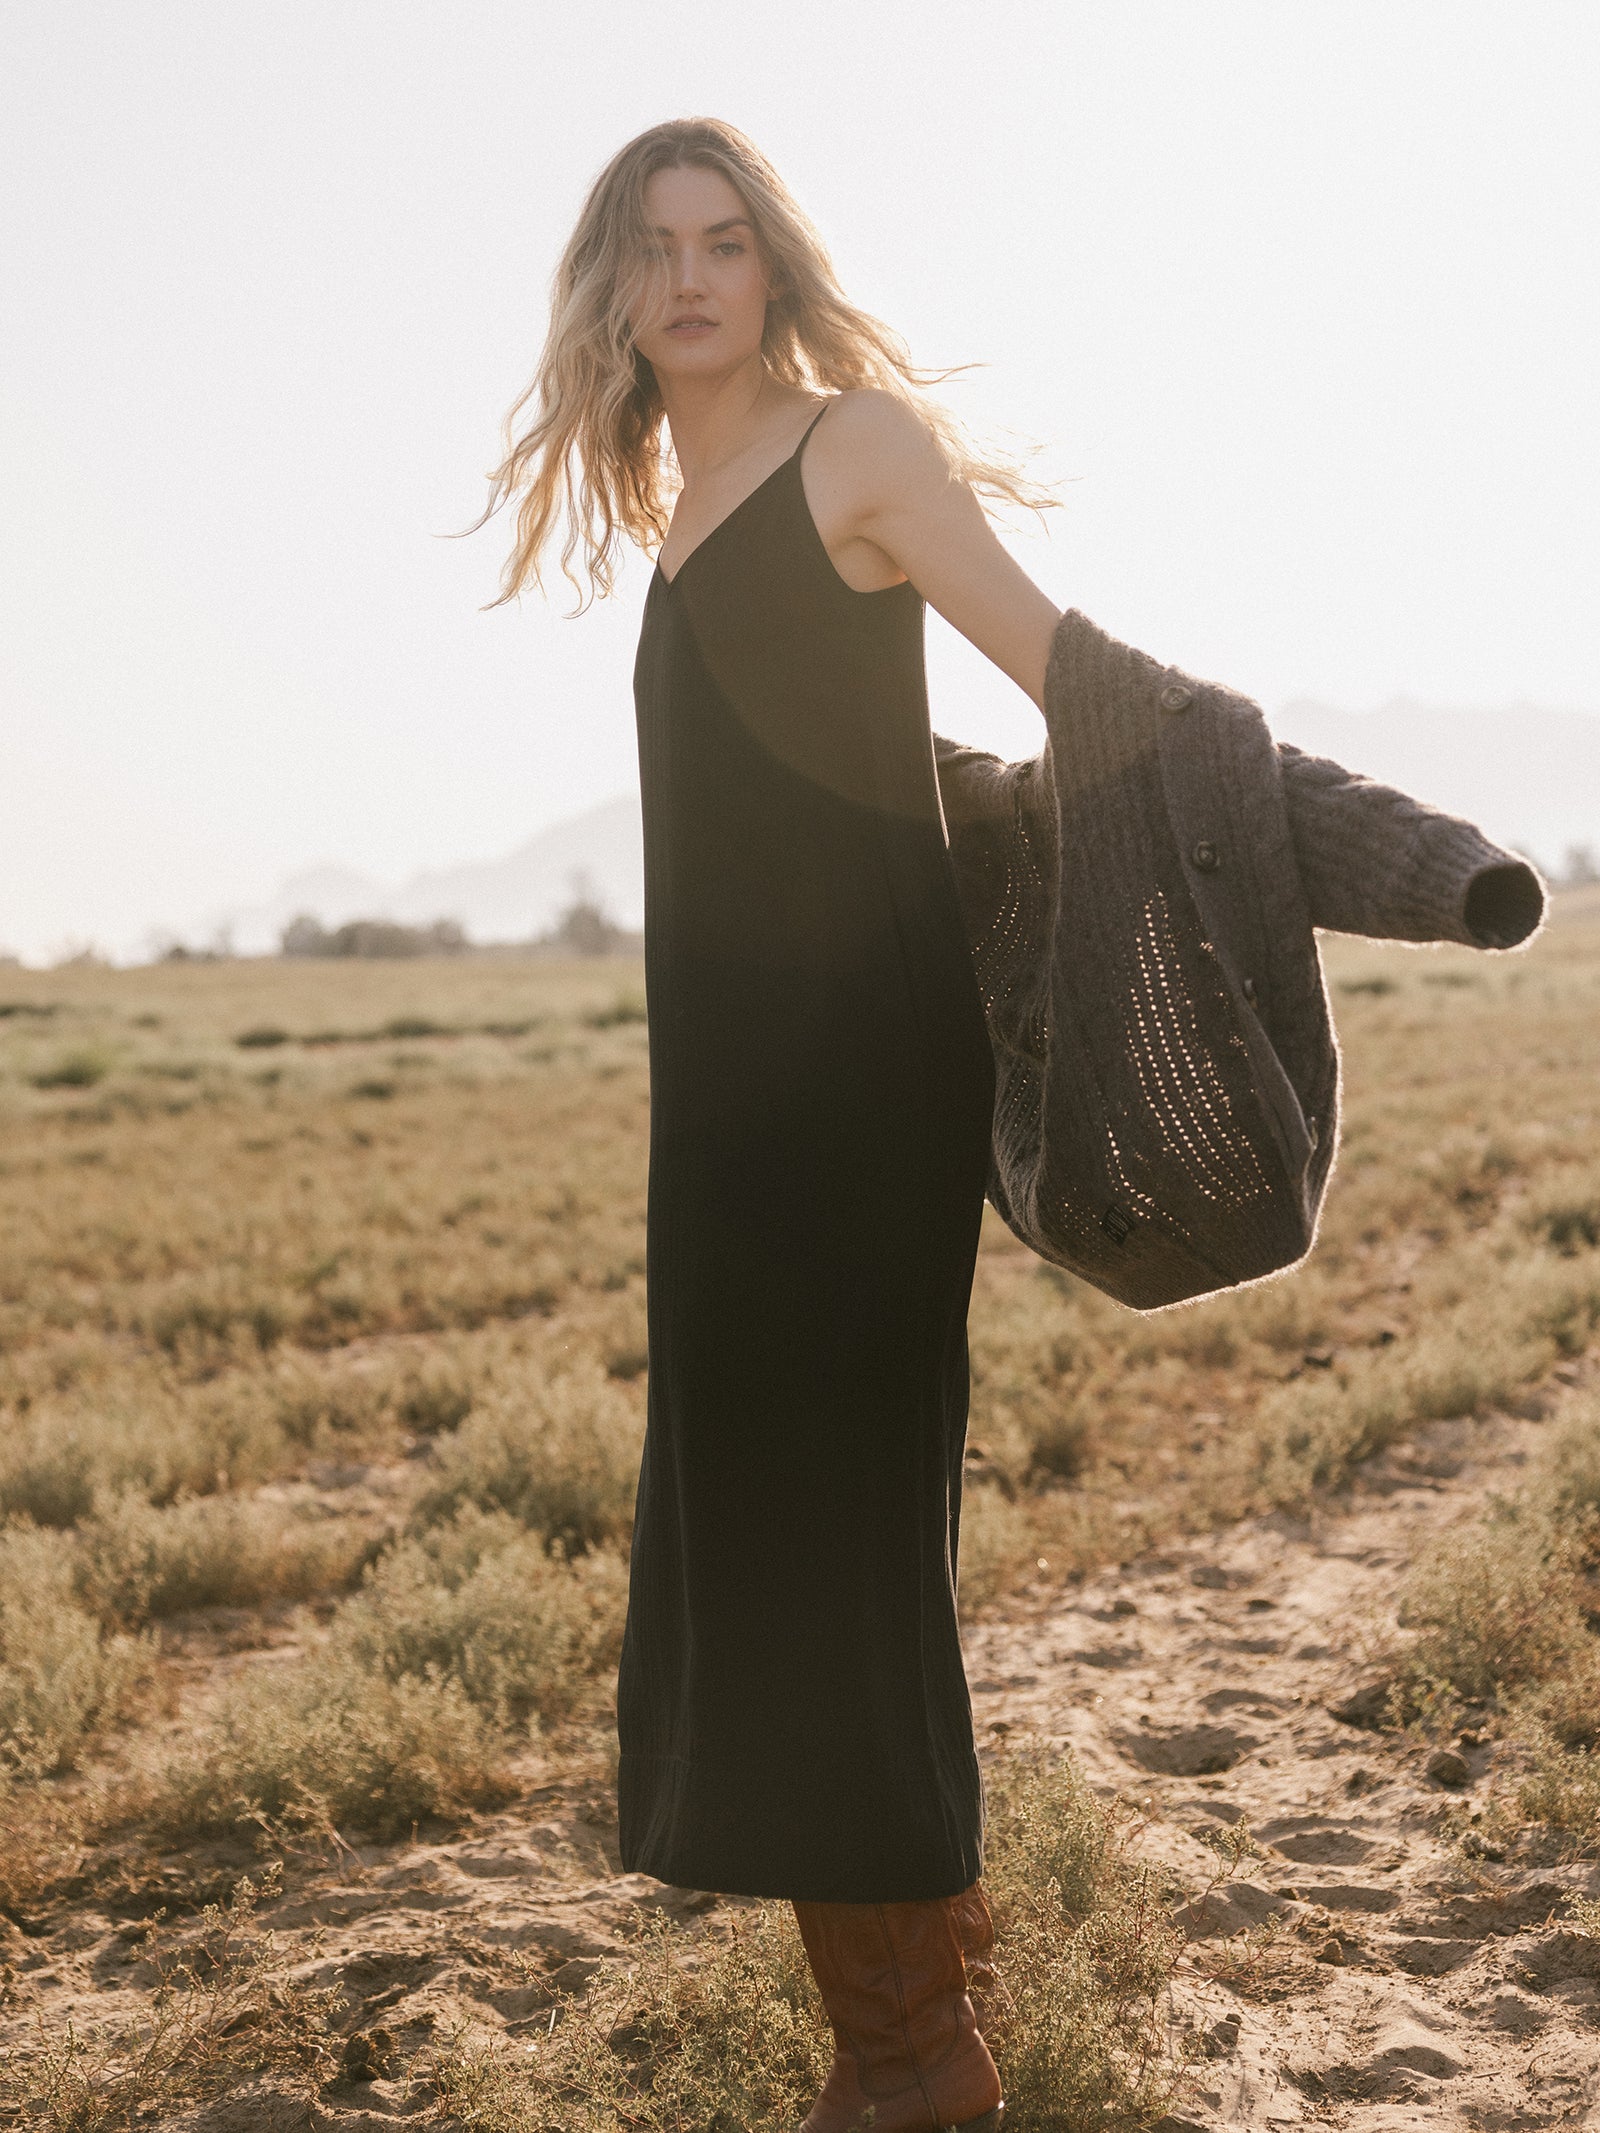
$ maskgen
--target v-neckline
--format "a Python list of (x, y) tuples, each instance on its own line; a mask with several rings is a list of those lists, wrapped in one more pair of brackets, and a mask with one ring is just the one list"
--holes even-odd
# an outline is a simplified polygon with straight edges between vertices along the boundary
[(669, 579), (660, 563), (659, 552), (654, 566), (655, 574), (669, 592), (675, 588), (688, 564), (781, 474), (798, 461), (801, 450), (835, 396), (830, 396), (817, 411), (789, 455), (728, 511), (689, 551), (681, 560), (675, 574)]

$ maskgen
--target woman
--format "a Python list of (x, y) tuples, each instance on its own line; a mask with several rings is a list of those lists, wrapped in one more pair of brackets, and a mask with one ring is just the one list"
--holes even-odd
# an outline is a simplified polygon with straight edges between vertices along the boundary
[[(954, 1581), (968, 1382), (965, 1322), (990, 1156), (993, 1062), (946, 849), (922, 668), (926, 600), (1040, 703), (1057, 611), (996, 540), (978, 497), (1047, 501), (1011, 467), (972, 455), (890, 332), (844, 299), (818, 236), (753, 143), (717, 120), (656, 127), (624, 147), (594, 184), (557, 274), (535, 417), (495, 475), (494, 502), (521, 497), (505, 598), (538, 578), (539, 555), (565, 503), (567, 573), (581, 541), (592, 585), (609, 591), (621, 537), (656, 550), (635, 671), (646, 852), (646, 958), (652, 1098), (648, 1233), (649, 1404), (619, 1692), (622, 1863), (680, 1885), (792, 1900), (837, 2044), (835, 2064), (803, 2133), (843, 2133), (873, 2108), (875, 2128), (999, 2128), (1001, 2088), (972, 2007), (992, 1932), (980, 1891), (982, 1804), (957, 1628)], [(662, 423), (682, 480), (669, 525)]]

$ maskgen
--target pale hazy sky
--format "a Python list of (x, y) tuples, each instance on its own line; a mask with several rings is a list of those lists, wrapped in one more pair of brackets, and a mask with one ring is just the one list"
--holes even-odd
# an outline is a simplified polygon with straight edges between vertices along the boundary
[[(534, 364), (550, 272), (592, 176), (624, 139), (664, 117), (714, 112), (754, 135), (820, 223), (851, 294), (907, 334), (920, 361), (988, 366), (948, 395), (962, 416), (1043, 442), (1043, 470), (1072, 478), (1050, 537), (1006, 536), (1041, 586), (1155, 653), (1279, 703), (1306, 694), (1363, 709), (1398, 695), (1475, 706), (1531, 701), (1600, 712), (1600, 127), (1600, 5), (1577, 0), (1062, 0), (992, 7), (827, 0), (800, 11), (701, 0), (585, 7), (488, 0), (10, 0), (0, 28), (5, 513), (0, 657), (0, 944), (40, 957), (72, 937), (128, 948), (148, 929), (261, 897), (289, 869), (334, 859), (386, 876), (495, 853), (635, 780), (630, 669), (647, 569), (640, 558), (611, 605), (567, 621), (568, 597), (484, 616), (505, 546), (499, 522), (467, 542), (436, 537), (477, 515), (502, 416)], [(1038, 745), (1038, 715), (1014, 687), (929, 617), (935, 724), (1016, 755)]]

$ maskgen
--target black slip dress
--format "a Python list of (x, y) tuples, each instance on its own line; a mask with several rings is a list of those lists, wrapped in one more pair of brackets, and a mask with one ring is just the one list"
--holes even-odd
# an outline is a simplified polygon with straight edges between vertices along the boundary
[(983, 1805), (956, 1621), (954, 1582), (968, 1388), (966, 1318), (989, 1162), (994, 1067), (944, 837), (923, 672), (923, 600), (908, 582), (862, 594), (841, 579), (818, 534), (801, 480), (802, 452), (819, 413), (792, 454), (647, 595), (635, 672), (646, 860), (646, 968), (651, 1089), (647, 1246), (648, 1410), (618, 1693), (622, 1864), (683, 1887), (814, 1901), (910, 1901), (956, 1894), (980, 1873)]

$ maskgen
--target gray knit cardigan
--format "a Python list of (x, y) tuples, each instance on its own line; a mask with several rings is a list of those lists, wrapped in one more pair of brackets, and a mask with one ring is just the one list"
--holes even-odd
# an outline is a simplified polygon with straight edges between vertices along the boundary
[(1535, 870), (1463, 821), (1272, 739), (1255, 703), (1145, 656), (1069, 610), (1056, 627), (1045, 680), (1046, 745), (1038, 757), (1013, 764), (935, 736), (935, 753), (957, 887), (987, 1015), (997, 1074), (989, 1199), (1024, 1243), (1126, 1304), (1145, 1311), (1271, 1274), (1310, 1249), (1339, 1133), (1339, 1062), (1314, 929), (1504, 949), (1526, 942), (1544, 920), (1545, 892)]

